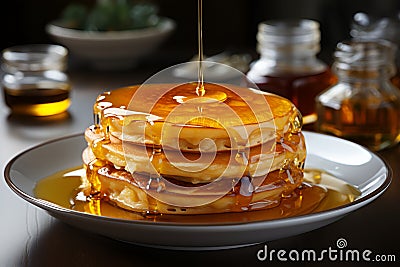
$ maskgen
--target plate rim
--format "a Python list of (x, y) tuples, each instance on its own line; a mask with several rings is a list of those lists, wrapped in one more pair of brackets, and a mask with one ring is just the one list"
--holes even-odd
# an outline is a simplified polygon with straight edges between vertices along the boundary
[[(100, 220), (114, 223), (147, 225), (152, 227), (156, 226), (163, 227), (183, 227), (201, 229), (238, 227), (261, 226), (279, 224), (285, 224), (299, 220), (304, 222), (308, 220), (313, 221), (314, 218), (324, 216), (328, 218), (333, 214), (340, 210), (345, 211), (353, 206), (356, 209), (360, 204), (366, 203), (362, 206), (368, 205), (373, 200), (383, 194), (390, 185), (392, 180), (393, 172), (389, 164), (379, 155), (360, 145), (342, 138), (337, 137), (325, 134), (306, 131), (301, 131), (303, 133), (322, 136), (348, 142), (354, 144), (375, 156), (382, 162), (385, 168), (386, 178), (380, 186), (368, 195), (363, 196), (352, 202), (335, 208), (308, 214), (299, 215), (285, 218), (279, 218), (268, 220), (244, 222), (222, 223), (187, 223), (165, 222), (159, 222), (139, 220), (134, 220), (95, 215), (66, 208), (49, 201), (38, 198), (26, 193), (13, 183), (11, 176), (11, 170), (14, 163), (24, 155), (34, 150), (45, 146), (54, 143), (69, 139), (73, 139), (79, 137), (84, 137), (83, 133), (78, 133), (48, 140), (33, 146), (17, 154), (10, 159), (6, 165), (4, 171), (4, 178), (8, 187), (17, 195), (26, 201), (37, 207), (41, 208), (50, 213), (63, 213), (77, 217), (83, 217), (92, 220)], [(337, 216), (343, 216), (354, 210), (351, 210)]]

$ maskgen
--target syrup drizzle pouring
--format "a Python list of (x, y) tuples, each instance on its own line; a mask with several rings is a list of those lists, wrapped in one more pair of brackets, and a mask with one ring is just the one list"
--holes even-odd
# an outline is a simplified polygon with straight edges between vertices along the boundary
[[(204, 84), (204, 77), (203, 62), (204, 58), (203, 45), (203, 13), (202, 0), (198, 0), (198, 84), (196, 88), (196, 92), (197, 96), (201, 97), (205, 97), (206, 92)], [(247, 166), (247, 154), (240, 145), (236, 156), (236, 160), (241, 163), (245, 166)], [(227, 96), (224, 94), (218, 94), (212, 93), (210, 97), (219, 101), (225, 101)], [(252, 191), (247, 198), (247, 203), (246, 207), (250, 203), (252, 194), (251, 195)], [(201, 117), (202, 114), (202, 107), (198, 106), (197, 108)], [(236, 201), (239, 202), (239, 200)]]
[(201, 97), (205, 95), (204, 81), (203, 64), (203, 56), (204, 58), (203, 51), (203, 43), (202, 24), (203, 24), (202, 17), (202, 0), (198, 0), (198, 84), (196, 90), (196, 94)]

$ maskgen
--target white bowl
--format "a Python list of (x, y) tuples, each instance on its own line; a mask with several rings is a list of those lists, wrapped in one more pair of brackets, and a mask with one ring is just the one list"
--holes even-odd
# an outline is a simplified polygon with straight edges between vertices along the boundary
[(113, 31), (101, 32), (77, 30), (63, 27), (55, 22), (46, 25), (46, 32), (57, 42), (67, 47), (72, 55), (83, 60), (88, 62), (93, 68), (106, 70), (125, 69), (134, 66), (137, 62), (155, 51), (167, 38), (171, 33), (175, 29), (176, 25), (174, 21), (168, 18), (162, 18), (158, 26), (135, 30)]

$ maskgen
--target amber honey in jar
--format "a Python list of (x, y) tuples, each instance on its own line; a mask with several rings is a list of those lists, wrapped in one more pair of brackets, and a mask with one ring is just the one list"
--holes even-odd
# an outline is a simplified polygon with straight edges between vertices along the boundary
[(5, 103), (11, 110), (13, 114), (32, 116), (48, 116), (62, 113), (66, 111), (70, 105), (70, 94), (71, 86), (67, 75), (65, 72), (67, 65), (67, 57), (68, 53), (67, 49), (59, 45), (33, 44), (10, 47), (2, 51), (2, 69), (4, 73), (2, 81), (2, 85)]
[(316, 95), (336, 82), (336, 79), (330, 70), (329, 66), (316, 57), (320, 50), (320, 34), (319, 23), (315, 21), (302, 19), (304, 20), (275, 20), (263, 22), (259, 24), (257, 37), (258, 45), (257, 49), (260, 54), (260, 58), (252, 64), (247, 76), (252, 81), (262, 90), (280, 95), (289, 99), (298, 107), (303, 116), (303, 123), (308, 124), (316, 121), (315, 104), (314, 100)]
[(316, 99), (316, 103), (318, 118), (316, 129), (322, 132), (328, 133), (357, 142), (375, 151), (392, 146), (400, 141), (400, 92), (392, 83), (390, 79), (396, 71), (394, 57), (396, 48), (394, 44), (383, 40), (377, 41), (365, 41), (347, 40), (339, 43), (334, 54), (335, 61), (333, 67), (338, 77), (338, 83), (320, 94)]

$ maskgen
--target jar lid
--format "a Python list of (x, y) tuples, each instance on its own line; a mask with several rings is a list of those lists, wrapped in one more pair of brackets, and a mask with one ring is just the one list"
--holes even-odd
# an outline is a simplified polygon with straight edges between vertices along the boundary
[(335, 63), (335, 68), (358, 70), (370, 70), (385, 67), (389, 70), (389, 74), (393, 74), (395, 71), (395, 64), (394, 60), (397, 47), (395, 44), (385, 40), (376, 40), (372, 41), (352, 39), (350, 40), (346, 40), (338, 43), (334, 53)]
[(320, 30), (320, 26), (317, 21), (306, 19), (289, 19), (287, 20), (270, 20), (262, 22), (258, 25), (257, 42), (258, 42), (257, 51), (264, 55), (274, 56), (289, 54), (293, 54), (314, 55), (320, 51), (320, 41), (321, 37)]
[(11, 72), (20, 71), (35, 71), (56, 70), (60, 70), (62, 71), (66, 69), (67, 62), (68, 50), (64, 47), (59, 45), (45, 44), (31, 44), (27, 45), (23, 45), (15, 46), (7, 48), (2, 51), (2, 56), (3, 68), (7, 71)]
[(258, 31), (257, 40), (263, 42), (273, 43), (280, 44), (289, 44), (308, 43), (313, 42), (320, 43), (320, 33), (319, 24), (317, 21), (305, 19), (291, 19), (289, 20), (271, 20), (263, 22), (259, 24)]
[(400, 44), (400, 17), (378, 17), (362, 12), (357, 12), (353, 17), (351, 25), (350, 35), (354, 38), (367, 40), (371, 40), (382, 39), (390, 41), (397, 44)]

